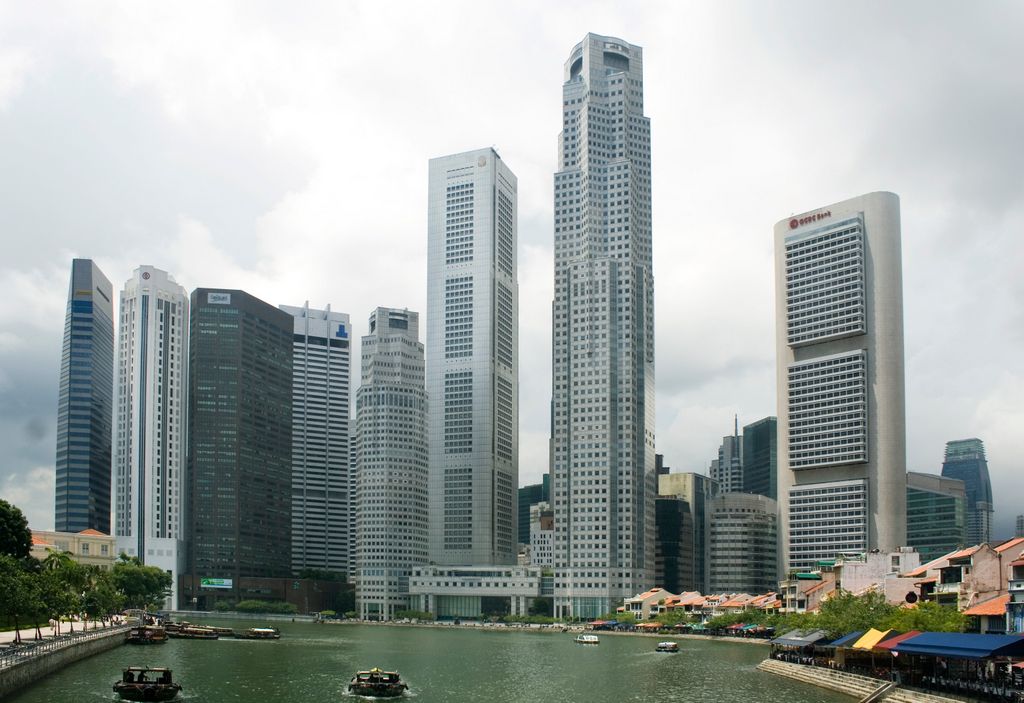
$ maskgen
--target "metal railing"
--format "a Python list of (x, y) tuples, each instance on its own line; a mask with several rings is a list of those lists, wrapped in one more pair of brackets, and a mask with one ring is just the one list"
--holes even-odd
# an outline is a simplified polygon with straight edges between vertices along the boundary
[(24, 640), (19, 644), (12, 643), (5, 646), (0, 646), (0, 670), (52, 653), (83, 642), (125, 633), (132, 625), (127, 623), (94, 630), (80, 631), (48, 637), (41, 640)]

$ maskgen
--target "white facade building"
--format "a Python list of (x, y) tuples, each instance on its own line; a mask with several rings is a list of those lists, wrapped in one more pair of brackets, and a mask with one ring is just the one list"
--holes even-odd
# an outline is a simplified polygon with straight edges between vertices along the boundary
[(593, 617), (610, 611), (628, 597), (652, 586), (655, 570), (655, 499), (657, 494), (654, 442), (654, 314), (652, 260), (650, 124), (643, 112), (643, 49), (614, 38), (589, 34), (572, 51), (564, 69), (562, 127), (559, 137), (559, 169), (555, 175), (552, 431), (553, 482), (552, 487), (555, 521), (555, 617)]
[(530, 506), (530, 530), (529, 565), (550, 568), (554, 567), (554, 540), (553, 517), (548, 502), (541, 502)]
[(139, 557), (146, 565), (156, 566), (172, 574), (172, 584), (168, 607), (178, 608), (178, 578), (184, 566), (183, 511), (187, 493), (182, 484), (186, 463), (185, 444), (189, 298), (184, 288), (177, 284), (168, 273), (151, 266), (140, 266), (126, 283), (120, 295), (117, 360), (116, 417), (114, 428), (114, 473), (113, 502), (117, 552)]
[(783, 570), (808, 569), (841, 553), (895, 550), (906, 543), (905, 411), (900, 217), (898, 196), (878, 191), (785, 219), (775, 225), (775, 253), (778, 419), (778, 488)]
[(391, 620), (396, 612), (409, 608), (409, 574), (412, 567), (427, 563), (429, 546), (428, 523), (428, 451), (426, 431), (427, 400), (424, 385), (424, 363), (423, 346), (419, 341), (419, 315), (407, 310), (379, 308), (369, 317), (369, 335), (361, 337), (361, 383), (356, 400), (356, 543), (357, 557), (356, 606), (361, 619)]
[(439, 618), (475, 618), (496, 614), (488, 611), (486, 605), (498, 603), (503, 612), (513, 616), (527, 615), (534, 599), (545, 596), (543, 570), (539, 567), (502, 565), (482, 566), (442, 566), (428, 565), (414, 569), (410, 578), (410, 587), (412, 610), (432, 613)]
[(457, 565), (516, 564), (517, 539), (518, 441), (518, 295), (517, 272), (517, 179), (492, 148), (431, 159), (429, 167), (427, 386), (430, 408), (430, 451), (431, 561), (438, 564)]
[(354, 568), (354, 535), (350, 529), (353, 478), (350, 466), (350, 355), (351, 329), (348, 314), (309, 308), (308, 302), (302, 307), (278, 306), (294, 317), (292, 397), (292, 568), (297, 573), (304, 569), (328, 570), (352, 576)]
[(709, 474), (718, 484), (720, 493), (742, 492), (744, 482), (742, 448), (742, 437), (738, 431), (738, 417), (734, 422), (734, 434), (730, 436), (724, 436), (718, 451), (718, 457), (711, 462)]

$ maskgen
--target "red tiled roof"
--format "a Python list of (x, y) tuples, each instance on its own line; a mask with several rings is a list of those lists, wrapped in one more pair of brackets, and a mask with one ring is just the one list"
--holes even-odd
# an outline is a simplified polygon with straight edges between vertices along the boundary
[(950, 560), (958, 559), (967, 557), (972, 555), (980, 549), (982, 545), (976, 545), (956, 552), (946, 557)]
[(915, 582), (914, 585), (919, 585), (927, 583), (936, 582), (938, 577), (936, 576), (925, 578)]
[(106, 534), (91, 528), (81, 531), (77, 533), (81, 535), (94, 536), (101, 536), (105, 537), (110, 536)]
[(1024, 545), (1024, 537), (1018, 537), (1009, 540), (995, 547), (994, 548), (996, 552), (1001, 553), (1010, 549), (1016, 546)]
[(44, 539), (33, 534), (32, 537), (32, 544), (40, 546), (53, 546), (52, 543), (45, 540)]
[(1009, 566), (1013, 567), (1024, 566), (1024, 559), (1019, 559), (1015, 561), (1010, 563)]
[(964, 611), (964, 615), (973, 616), (1001, 616), (1005, 614), (1006, 610), (1006, 606), (1010, 598), (1009, 594), (995, 597), (974, 606)]

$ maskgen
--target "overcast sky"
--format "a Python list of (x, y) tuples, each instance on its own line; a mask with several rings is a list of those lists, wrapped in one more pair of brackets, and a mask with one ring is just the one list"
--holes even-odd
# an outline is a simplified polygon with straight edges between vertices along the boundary
[(436, 156), (493, 145), (519, 179), (520, 386), (520, 483), (537, 482), (547, 469), (553, 192), (564, 61), (587, 31), (619, 37), (644, 48), (645, 98), (652, 134), (658, 450), (675, 471), (704, 471), (738, 413), (741, 425), (775, 413), (772, 227), (781, 218), (871, 191), (893, 190), (902, 200), (908, 469), (938, 473), (946, 440), (979, 436), (986, 444), (996, 501), (997, 535), (1010, 534), (1015, 513), (1024, 513), (1024, 119), (1024, 4), (1017, 2), (670, 2), (660, 3), (318, 2), (28, 3), (0, 0), (0, 419), (0, 495), (24, 508), (34, 529), (52, 528), (57, 381), (71, 257), (94, 258), (118, 290), (140, 263), (167, 269), (190, 291), (199, 286), (242, 288), (274, 304), (325, 306), (351, 314), (357, 335), (365, 334), (369, 312), (379, 304), (425, 311), (427, 161)]

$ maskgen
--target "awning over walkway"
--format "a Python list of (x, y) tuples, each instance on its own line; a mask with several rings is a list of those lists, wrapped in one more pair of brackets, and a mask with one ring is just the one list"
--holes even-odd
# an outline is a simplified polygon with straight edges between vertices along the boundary
[(960, 633), (938, 633), (926, 632), (893, 647), (893, 651), (900, 653), (939, 656), (966, 659), (981, 659), (994, 656), (1024, 656), (1024, 635), (999, 635)]
[(892, 630), (880, 631), (872, 627), (860, 637), (851, 647), (860, 650), (871, 650), (881, 641), (887, 637)]
[(825, 632), (820, 630), (816, 630), (808, 632), (797, 630), (770, 641), (770, 643), (775, 645), (801, 647), (812, 645), (826, 638)]
[(856, 631), (846, 635), (832, 642), (827, 646), (832, 647), (847, 647), (851, 645), (851, 643), (856, 642), (864, 633), (864, 631)]
[(893, 636), (878, 643), (875, 648), (883, 650), (892, 650), (900, 643), (922, 634), (922, 631), (913, 630), (908, 632)]

